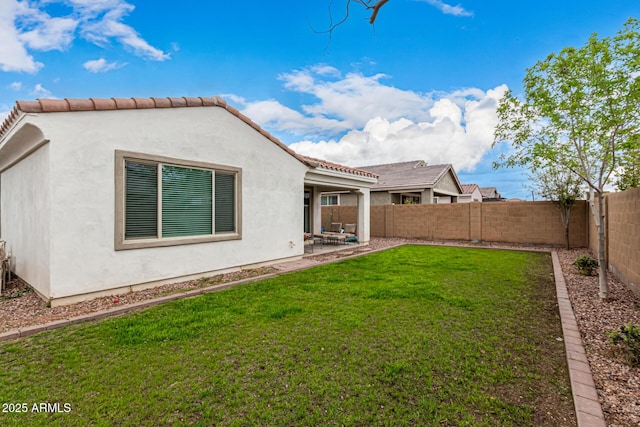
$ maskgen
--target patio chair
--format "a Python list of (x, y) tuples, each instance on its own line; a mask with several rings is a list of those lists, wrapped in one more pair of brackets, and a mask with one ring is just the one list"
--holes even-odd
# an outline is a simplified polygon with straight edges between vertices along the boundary
[(342, 223), (331, 223), (328, 229), (321, 233), (314, 235), (323, 239), (322, 243), (337, 243), (345, 241), (346, 237), (342, 228)]
[(357, 225), (354, 223), (352, 224), (345, 224), (344, 227), (344, 232), (345, 238), (346, 236), (345, 242), (353, 242), (357, 244), (358, 240), (356, 232)]

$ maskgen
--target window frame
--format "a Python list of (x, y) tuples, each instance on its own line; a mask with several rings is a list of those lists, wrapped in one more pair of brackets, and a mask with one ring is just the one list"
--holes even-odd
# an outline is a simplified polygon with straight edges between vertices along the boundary
[[(338, 194), (323, 194), (325, 195), (321, 195), (321, 206), (340, 206), (340, 195)], [(331, 197), (332, 200), (335, 197), (336, 204), (331, 203), (323, 204), (322, 203), (322, 199), (324, 199), (328, 201)]]
[(419, 195), (411, 193), (401, 193), (400, 198), (400, 204), (404, 205), (406, 199), (410, 199), (411, 201), (412, 202), (406, 204), (420, 204), (422, 203), (422, 199), (421, 195)]
[[(115, 235), (114, 244), (115, 250), (121, 250), (171, 246), (242, 239), (242, 190), (242, 168), (205, 162), (180, 159), (164, 156), (156, 155), (120, 150), (115, 150)], [(160, 171), (163, 165), (198, 169), (211, 170), (213, 178), (212, 197), (212, 214), (213, 218), (212, 229), (212, 234), (203, 235), (168, 237), (162, 237), (162, 190), (161, 185), (157, 188), (158, 196), (158, 233), (156, 237), (125, 239), (126, 180), (125, 175), (127, 161), (158, 165)], [(216, 172), (233, 175), (235, 179), (234, 206), (234, 215), (235, 231), (215, 234), (215, 178)], [(162, 176), (160, 172), (158, 179), (160, 184)]]

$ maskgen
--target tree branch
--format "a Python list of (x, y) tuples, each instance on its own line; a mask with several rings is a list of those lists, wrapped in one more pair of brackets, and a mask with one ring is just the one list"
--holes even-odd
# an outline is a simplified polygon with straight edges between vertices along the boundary
[(373, 11), (369, 21), (370, 24), (374, 24), (380, 8), (390, 0), (380, 0), (372, 6), (373, 10)]

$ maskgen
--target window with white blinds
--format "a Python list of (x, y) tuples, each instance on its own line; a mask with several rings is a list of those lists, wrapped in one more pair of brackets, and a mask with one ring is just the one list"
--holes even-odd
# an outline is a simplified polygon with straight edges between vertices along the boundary
[[(226, 234), (239, 239), (238, 220), (239, 203), (238, 198), (239, 169), (233, 168), (224, 169), (201, 167), (199, 162), (185, 162), (185, 164), (154, 160), (154, 156), (138, 159), (121, 156), (123, 211), (121, 216), (123, 237), (116, 249), (125, 249), (132, 246), (127, 243), (142, 242), (134, 247), (154, 246), (163, 246), (176, 242), (175, 244), (194, 243), (201, 241), (224, 240)], [(163, 242), (147, 245), (144, 241)], [(182, 242), (180, 238), (191, 238)]]

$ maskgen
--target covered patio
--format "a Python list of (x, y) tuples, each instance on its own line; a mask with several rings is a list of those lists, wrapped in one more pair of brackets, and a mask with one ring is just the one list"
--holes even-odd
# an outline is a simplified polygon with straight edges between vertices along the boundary
[[(357, 210), (356, 233), (357, 239), (360, 244), (367, 244), (370, 239), (370, 189), (377, 181), (377, 174), (316, 159), (304, 157), (310, 167), (305, 176), (304, 183), (304, 232), (314, 235), (320, 234), (324, 226), (322, 222), (322, 210), (321, 197), (322, 193), (329, 192), (347, 191), (356, 196), (357, 200)], [(344, 244), (336, 245), (321, 245), (324, 246), (344, 246)]]

